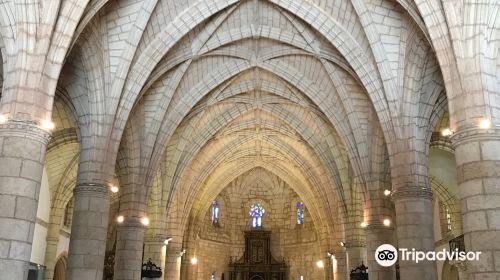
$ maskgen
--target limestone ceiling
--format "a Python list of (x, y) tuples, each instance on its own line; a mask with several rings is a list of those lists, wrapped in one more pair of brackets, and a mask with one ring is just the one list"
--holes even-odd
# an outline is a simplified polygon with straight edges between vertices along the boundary
[[(68, 136), (71, 129), (77, 128), (84, 160), (81, 173), (93, 180), (104, 180), (108, 174), (98, 172), (92, 163), (116, 162), (123, 196), (134, 196), (133, 203), (146, 204), (149, 193), (162, 194), (161, 199), (150, 197), (157, 209), (168, 209), (175, 200), (185, 206), (183, 221), (187, 222), (191, 210), (198, 211), (236, 177), (255, 167), (261, 167), (281, 177), (305, 200), (309, 200), (316, 217), (335, 223), (330, 217), (340, 211), (345, 219), (352, 204), (365, 199), (378, 184), (369, 184), (369, 178), (387, 178), (390, 144), (400, 136), (420, 132), (405, 123), (427, 126), (442, 88), (439, 71), (414, 6), (401, 0), (401, 6), (393, 2), (357, 1), (222, 0), (196, 1), (159, 0), (160, 1), (91, 1), (79, 25), (59, 83), (58, 94), (75, 117), (74, 124), (55, 104), (54, 119), (61, 130), (54, 133)], [(375, 12), (370, 16), (359, 12), (367, 9)], [(93, 152), (91, 145), (103, 152)], [(437, 123), (441, 115), (431, 118)]]

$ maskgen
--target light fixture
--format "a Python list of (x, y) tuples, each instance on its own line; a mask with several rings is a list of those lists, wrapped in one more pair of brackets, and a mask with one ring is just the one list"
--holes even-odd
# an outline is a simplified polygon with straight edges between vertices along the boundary
[(148, 217), (144, 217), (141, 219), (141, 223), (145, 226), (148, 226), (150, 222), (149, 218)]
[(198, 263), (198, 259), (195, 257), (194, 256), (191, 260), (191, 264), (194, 265), (196, 265)]
[(170, 244), (168, 243), (174, 238), (171, 237), (167, 237), (169, 238), (165, 239), (164, 244), (166, 245)]
[(367, 226), (368, 225), (364, 222), (363, 222), (359, 225), (363, 228), (366, 228)]
[(453, 133), (450, 128), (444, 128), (446, 129), (442, 130), (442, 132), (441, 132), (443, 136), (447, 137), (452, 135)]
[(340, 246), (345, 247), (346, 246), (345, 242), (341, 241), (340, 244)]
[(324, 262), (321, 260), (320, 260), (316, 262), (316, 266), (319, 268), (324, 268)]
[(7, 123), (8, 119), (8, 116), (5, 114), (0, 114), (0, 124), (4, 124)]
[(391, 195), (391, 191), (387, 189), (384, 191), (384, 195), (387, 196)]
[(383, 222), (384, 225), (388, 227), (389, 226), (391, 225), (391, 220), (389, 219), (384, 219)]
[(40, 122), (40, 127), (41, 125), (42, 129), (49, 131), (53, 130), (55, 128), (55, 124), (51, 121), (49, 120), (45, 120), (45, 119)]
[(486, 119), (481, 120), (479, 125), (481, 129), (487, 129), (491, 127), (491, 120), (486, 118)]
[(125, 216), (118, 216), (117, 219), (118, 224), (119, 223), (123, 223), (125, 218), (123, 217)]
[(111, 185), (110, 189), (112, 193), (116, 193), (120, 190), (119, 189), (117, 186), (113, 185)]

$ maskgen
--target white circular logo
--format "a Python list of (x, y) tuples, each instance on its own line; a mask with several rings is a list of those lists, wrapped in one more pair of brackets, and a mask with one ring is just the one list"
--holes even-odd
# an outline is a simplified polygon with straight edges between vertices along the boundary
[(397, 249), (393, 246), (389, 244), (384, 244), (379, 246), (375, 252), (375, 259), (376, 261), (380, 266), (387, 267), (391, 266), (395, 264), (398, 258), (398, 254)]

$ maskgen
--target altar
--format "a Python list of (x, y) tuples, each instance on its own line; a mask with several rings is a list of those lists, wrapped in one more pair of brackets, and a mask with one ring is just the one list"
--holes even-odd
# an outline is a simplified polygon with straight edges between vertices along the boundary
[(229, 265), (229, 280), (288, 280), (288, 268), (284, 260), (277, 261), (272, 255), (270, 250), (271, 246), (270, 241), (271, 231), (259, 230), (254, 230), (250, 231), (245, 231), (245, 251), (243, 257), (236, 259), (232, 259)]

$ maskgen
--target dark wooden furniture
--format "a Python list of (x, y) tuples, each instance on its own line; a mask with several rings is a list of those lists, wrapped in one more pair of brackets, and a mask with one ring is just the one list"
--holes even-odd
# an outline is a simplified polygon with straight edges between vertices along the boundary
[(276, 261), (271, 254), (270, 247), (270, 240), (271, 232), (263, 230), (254, 230), (250, 231), (245, 231), (245, 254), (239, 259), (232, 259), (229, 265), (230, 280), (288, 280), (288, 269), (284, 260)]

